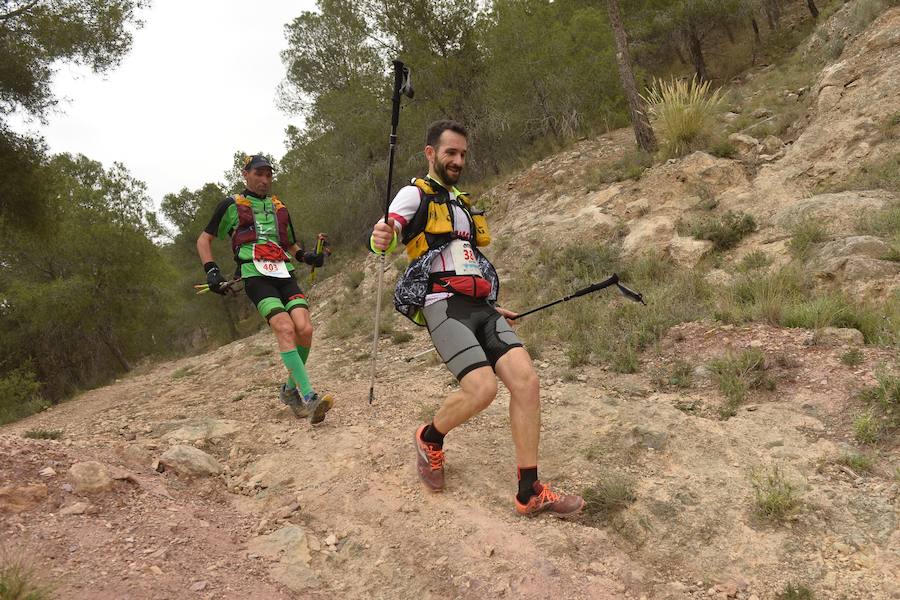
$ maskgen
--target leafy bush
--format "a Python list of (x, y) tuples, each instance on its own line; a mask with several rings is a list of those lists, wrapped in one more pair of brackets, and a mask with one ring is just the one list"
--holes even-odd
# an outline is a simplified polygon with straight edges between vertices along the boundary
[(674, 80), (669, 81), (657, 80), (654, 87), (649, 90), (645, 99), (651, 119), (661, 139), (664, 154), (674, 157), (683, 155), (703, 145), (713, 118), (724, 100), (720, 89), (710, 92), (710, 82), (700, 83), (693, 77), (691, 80)]
[(729, 212), (717, 219), (713, 218), (699, 220), (693, 223), (690, 228), (691, 235), (698, 239), (712, 241), (716, 250), (726, 250), (735, 246), (747, 235), (756, 230), (757, 226), (755, 221), (750, 214)]
[(746, 392), (750, 389), (774, 389), (775, 383), (765, 372), (767, 367), (764, 354), (759, 349), (749, 349), (737, 355), (729, 354), (722, 358), (712, 360), (709, 365), (714, 379), (726, 398), (726, 402), (720, 411), (721, 417), (726, 418), (734, 415), (738, 406), (743, 402)]
[(27, 368), (21, 368), (12, 371), (0, 378), (0, 425), (18, 420), (47, 408), (50, 405), (39, 396), (40, 384), (36, 379), (35, 374)]
[(811, 218), (799, 221), (792, 226), (791, 235), (792, 237), (788, 243), (788, 247), (791, 253), (795, 258), (802, 259), (807, 257), (812, 247), (816, 244), (825, 241), (828, 236), (828, 231), (825, 225), (819, 220)]
[(4, 557), (0, 563), (0, 600), (51, 600), (53, 591), (47, 586), (38, 582), (35, 570), (27, 567), (18, 559), (8, 559)]
[(779, 467), (776, 465), (766, 469), (762, 468), (754, 470), (751, 474), (751, 482), (755, 491), (756, 509), (761, 516), (774, 521), (782, 521), (796, 511), (800, 505), (800, 498), (794, 485), (785, 478), (783, 473)]

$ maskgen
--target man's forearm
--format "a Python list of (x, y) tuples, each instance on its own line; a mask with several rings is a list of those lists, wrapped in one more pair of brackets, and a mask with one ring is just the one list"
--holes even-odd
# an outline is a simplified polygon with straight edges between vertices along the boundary
[(206, 264), (214, 261), (211, 246), (211, 236), (205, 232), (203, 232), (198, 239), (196, 244), (199, 257), (202, 264)]

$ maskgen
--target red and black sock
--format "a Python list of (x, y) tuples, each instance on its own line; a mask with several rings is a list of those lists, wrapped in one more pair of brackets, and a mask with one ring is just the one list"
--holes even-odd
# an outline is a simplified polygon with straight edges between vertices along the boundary
[(537, 466), (532, 467), (518, 467), (518, 491), (517, 498), (520, 503), (524, 504), (528, 502), (531, 497), (535, 495), (534, 484), (538, 481)]
[(422, 437), (423, 441), (437, 446), (442, 448), (445, 435), (436, 429), (433, 422), (427, 426), (423, 432)]

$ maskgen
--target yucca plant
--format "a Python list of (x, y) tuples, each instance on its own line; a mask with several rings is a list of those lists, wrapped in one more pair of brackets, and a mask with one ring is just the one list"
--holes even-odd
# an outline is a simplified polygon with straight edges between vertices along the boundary
[(710, 82), (700, 82), (693, 78), (689, 80), (657, 80), (644, 98), (648, 105), (648, 111), (654, 126), (662, 140), (662, 149), (665, 154), (672, 157), (686, 154), (702, 143), (711, 119), (718, 110), (723, 100), (721, 89), (710, 91)]

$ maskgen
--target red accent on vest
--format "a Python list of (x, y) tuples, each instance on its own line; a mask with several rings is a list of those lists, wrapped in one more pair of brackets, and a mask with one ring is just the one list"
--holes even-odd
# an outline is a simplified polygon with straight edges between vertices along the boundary
[[(258, 236), (255, 225), (255, 219), (253, 214), (251, 201), (242, 195), (235, 195), (234, 199), (236, 206), (238, 218), (238, 224), (232, 236), (232, 249), (235, 255), (242, 244), (257, 242)], [(292, 243), (289, 238), (289, 215), (285, 206), (275, 195), (270, 198), (274, 206), (280, 246), (286, 251), (291, 247)]]

